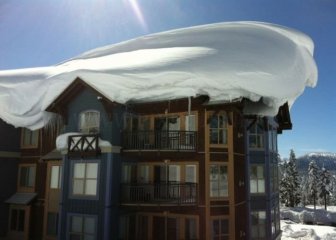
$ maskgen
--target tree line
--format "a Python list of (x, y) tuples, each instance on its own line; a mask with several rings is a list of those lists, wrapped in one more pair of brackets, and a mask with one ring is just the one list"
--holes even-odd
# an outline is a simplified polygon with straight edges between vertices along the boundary
[(336, 205), (336, 177), (331, 174), (325, 167), (319, 168), (314, 160), (310, 161), (306, 174), (300, 175), (296, 166), (296, 157), (293, 149), (290, 152), (289, 160), (281, 162), (279, 167), (280, 171), (280, 183), (279, 187), (280, 195), (280, 202), (284, 205), (288, 207), (304, 206), (309, 205), (314, 205), (314, 209), (316, 209), (316, 205), (320, 204), (323, 205), (326, 210), (328, 205)]

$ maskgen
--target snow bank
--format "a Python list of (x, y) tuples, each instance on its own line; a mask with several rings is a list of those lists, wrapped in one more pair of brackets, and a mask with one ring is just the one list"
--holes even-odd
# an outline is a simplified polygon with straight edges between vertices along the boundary
[(317, 82), (317, 70), (313, 57), (314, 46), (312, 40), (307, 36), (295, 30), (272, 24), (256, 22), (227, 22), (186, 28), (150, 35), (113, 45), (93, 50), (55, 66), (42, 68), (0, 71), (0, 118), (13, 125), (36, 129), (46, 125), (51, 117), (45, 110), (62, 91), (77, 77), (81, 78), (87, 83), (113, 101), (120, 103), (163, 100), (206, 94), (210, 97), (210, 102), (227, 101), (242, 97), (255, 101), (262, 99), (264, 103), (256, 108), (247, 109), (247, 113), (274, 116), (281, 105), (288, 101), (290, 105), (294, 103), (295, 99), (302, 94), (306, 86), (314, 87)]
[(316, 209), (316, 210), (308, 208), (303, 208), (297, 207), (295, 208), (282, 208), (280, 214), (281, 219), (287, 219), (297, 223), (306, 223), (315, 224), (332, 225), (336, 225), (336, 213), (335, 211), (320, 209)]

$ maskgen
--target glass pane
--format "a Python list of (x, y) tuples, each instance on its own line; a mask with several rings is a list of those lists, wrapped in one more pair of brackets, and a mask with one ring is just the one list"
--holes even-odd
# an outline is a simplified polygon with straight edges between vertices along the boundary
[(266, 212), (264, 211), (260, 211), (259, 214), (259, 219), (261, 220), (265, 220), (266, 218)]
[(250, 180), (250, 192), (253, 193), (257, 193), (257, 180)]
[(19, 214), (18, 219), (18, 229), (16, 230), (20, 231), (24, 231), (25, 221), (25, 211), (23, 210), (18, 210)]
[(176, 165), (169, 165), (169, 181), (178, 181), (176, 182), (180, 181), (180, 166)]
[(90, 195), (96, 195), (97, 187), (97, 180), (86, 180), (85, 190), (85, 194)]
[(149, 181), (149, 166), (145, 165), (140, 165), (139, 168), (139, 182), (142, 183), (148, 183)]
[(10, 229), (12, 230), (16, 230), (17, 226), (17, 220), (18, 210), (14, 209), (12, 209), (11, 212), (11, 223), (10, 227), (11, 225)]
[(71, 232), (75, 232), (80, 233), (83, 231), (83, 218), (78, 216), (72, 216), (71, 221), (72, 219), (71, 226)]
[(265, 191), (265, 181), (263, 180), (259, 180), (258, 183), (258, 192), (260, 193), (264, 193)]
[(212, 117), (211, 116), (210, 123), (210, 128), (218, 128), (218, 116), (216, 115)]
[(222, 219), (221, 222), (221, 234), (228, 234), (229, 232), (229, 224), (228, 219)]
[(95, 218), (90, 217), (86, 217), (85, 219), (84, 226), (84, 233), (93, 234), (95, 233)]
[(34, 186), (35, 176), (35, 167), (32, 166), (28, 168), (28, 182), (27, 186), (29, 187), (33, 187)]
[(32, 132), (31, 145), (36, 146), (38, 145), (38, 135), (39, 131), (37, 130), (33, 131)]
[(75, 179), (73, 183), (73, 194), (83, 194), (84, 192), (84, 180), (81, 179), (77, 180), (79, 179)]
[(219, 143), (223, 144), (227, 144), (227, 130), (225, 129), (223, 129), (219, 131), (221, 132), (221, 133), (219, 137)]
[(252, 179), (256, 179), (257, 177), (257, 167), (255, 166), (251, 166), (250, 177)]
[(219, 170), (218, 166), (214, 165), (211, 165), (210, 168), (210, 180), (217, 180), (219, 176), (218, 175)]
[(98, 173), (98, 163), (87, 163), (86, 166), (86, 178), (95, 178), (96, 180)]
[(74, 178), (84, 178), (85, 172), (85, 163), (75, 163), (74, 166)]
[(197, 235), (196, 230), (197, 232), (196, 227), (196, 219), (190, 218), (186, 218), (185, 227), (185, 239), (187, 240), (196, 239)]
[(186, 170), (185, 181), (185, 182), (189, 182), (196, 183), (196, 165), (186, 165), (185, 172)]
[(51, 167), (51, 171), (50, 188), (51, 188), (55, 189), (59, 187), (58, 185), (59, 181), (59, 177), (60, 173), (59, 175), (60, 167), (58, 166), (53, 166)]
[(195, 115), (188, 115), (187, 117), (186, 115), (185, 121), (186, 127), (186, 131), (196, 131), (196, 120), (195, 122), (196, 118)]
[(213, 144), (218, 144), (218, 129), (210, 129), (210, 143)]
[(213, 220), (212, 223), (212, 228), (213, 236), (218, 235), (219, 235), (220, 231), (219, 224), (219, 220)]
[(23, 142), (24, 145), (32, 145), (30, 144), (31, 142), (31, 131), (27, 129), (24, 129), (23, 134), (24, 135), (23, 138), (24, 139)]
[(213, 197), (218, 197), (219, 191), (218, 182), (216, 181), (211, 181), (210, 184), (210, 196)]

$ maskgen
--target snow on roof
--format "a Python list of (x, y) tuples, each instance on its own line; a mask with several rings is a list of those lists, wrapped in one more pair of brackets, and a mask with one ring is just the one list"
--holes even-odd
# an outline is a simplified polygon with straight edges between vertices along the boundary
[(41, 128), (49, 122), (50, 116), (45, 110), (65, 89), (77, 76), (111, 100), (121, 103), (125, 103), (130, 100), (135, 102), (173, 99), (207, 94), (210, 98), (210, 102), (227, 101), (242, 97), (255, 101), (262, 99), (264, 104), (258, 108), (252, 107), (247, 113), (274, 116), (277, 112), (279, 107), (288, 101), (290, 105), (302, 94), (306, 86), (314, 87), (317, 82), (317, 69), (313, 56), (313, 42), (309, 37), (298, 31), (273, 24), (256, 22), (226, 22), (181, 29), (149, 35), (124, 42), (96, 49), (54, 66), (39, 68), (0, 71), (0, 118), (13, 125), (33, 129)]

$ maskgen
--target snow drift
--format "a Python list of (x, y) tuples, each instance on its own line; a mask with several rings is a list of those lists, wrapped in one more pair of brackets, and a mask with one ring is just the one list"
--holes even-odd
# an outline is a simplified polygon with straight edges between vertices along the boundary
[(302, 94), (306, 86), (315, 87), (317, 80), (317, 69), (313, 57), (313, 42), (309, 37), (295, 30), (272, 24), (256, 22), (226, 22), (181, 29), (145, 36), (128, 41), (93, 50), (55, 66), (30, 69), (0, 71), (0, 117), (5, 121), (15, 126), (27, 127), (31, 129), (41, 128), (48, 123), (51, 115), (44, 111), (53, 101), (75, 78), (79, 77), (111, 100), (120, 103), (163, 100), (206, 94), (210, 97), (210, 103), (221, 101), (229, 101), (239, 98), (244, 97), (256, 102), (262, 99), (263, 103), (260, 107), (246, 110), (251, 114), (275, 115), (281, 105), (288, 101), (290, 105), (294, 103), (295, 99)]

